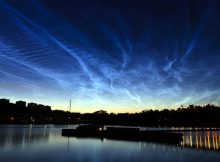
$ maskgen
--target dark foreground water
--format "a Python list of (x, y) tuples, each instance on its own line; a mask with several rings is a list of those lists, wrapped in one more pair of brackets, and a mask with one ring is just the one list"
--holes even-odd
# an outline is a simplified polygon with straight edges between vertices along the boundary
[(178, 145), (174, 145), (146, 142), (136, 142), (92, 139), (88, 138), (84, 139), (61, 137), (61, 129), (65, 126), (42, 125), (38, 126), (34, 125), (19, 125), (11, 126), (0, 125), (0, 162), (78, 162), (150, 162), (204, 162), (220, 162), (220, 156), (219, 146), (220, 138), (220, 132), (211, 132), (207, 131), (203, 132), (186, 132), (184, 135), (184, 140)]

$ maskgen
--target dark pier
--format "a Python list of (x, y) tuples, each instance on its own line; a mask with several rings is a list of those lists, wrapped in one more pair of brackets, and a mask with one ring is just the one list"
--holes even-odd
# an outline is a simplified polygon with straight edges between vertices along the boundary
[(151, 131), (147, 130), (143, 131), (139, 128), (123, 127), (106, 127), (106, 129), (103, 128), (103, 126), (89, 125), (80, 125), (75, 129), (71, 129), (65, 128), (67, 129), (62, 129), (62, 135), (70, 137), (70, 136), (75, 137), (101, 138), (102, 139), (106, 138), (107, 139), (123, 140), (138, 141), (152, 141), (156, 142), (177, 143), (181, 142), (183, 134), (182, 133), (172, 132), (160, 130)]

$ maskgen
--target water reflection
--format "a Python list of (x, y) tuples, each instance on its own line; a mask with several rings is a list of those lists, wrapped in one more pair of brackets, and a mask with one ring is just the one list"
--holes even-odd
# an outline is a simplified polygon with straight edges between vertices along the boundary
[(1, 131), (0, 132), (0, 147), (6, 149), (6, 150), (12, 148), (23, 148), (29, 145), (33, 145), (39, 142), (47, 142), (49, 138), (49, 130), (47, 130), (47, 126), (36, 126), (35, 125), (34, 130), (32, 125), (28, 125), (22, 126), (24, 125), (18, 126), (14, 126), (10, 125), (12, 126), (0, 126)]
[[(212, 160), (212, 162), (218, 162), (220, 158), (219, 152), (213, 151), (205, 151), (199, 148), (206, 148), (208, 149), (210, 144), (210, 150), (219, 149), (219, 138), (220, 140), (219, 132), (188, 132), (184, 133), (184, 139), (182, 143), (183, 148), (179, 145), (173, 145), (148, 142), (123, 141), (102, 139), (104, 140), (87, 138), (63, 137), (61, 135), (61, 130), (64, 126), (41, 125), (39, 126), (34, 125), (12, 126), (0, 126), (0, 162), (5, 162), (9, 161), (18, 162), (49, 162), (47, 161), (56, 162), (63, 162), (61, 161), (70, 162), (111, 162), (119, 162), (123, 161), (130, 162), (136, 161), (147, 162), (153, 161), (176, 162), (192, 161), (197, 162), (206, 162)], [(196, 149), (188, 149), (194, 147), (200, 149), (198, 152)]]
[(185, 132), (183, 135), (183, 141), (181, 142), (181, 146), (184, 147), (190, 147), (199, 149), (203, 149), (210, 150), (219, 151), (220, 139), (220, 135), (219, 131), (207, 131), (201, 132), (197, 131), (195, 132)]

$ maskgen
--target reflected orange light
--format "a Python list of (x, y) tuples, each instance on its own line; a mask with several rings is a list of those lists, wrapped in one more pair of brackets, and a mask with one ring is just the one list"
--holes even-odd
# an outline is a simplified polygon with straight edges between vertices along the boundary
[(205, 148), (207, 148), (207, 145), (206, 136), (204, 137), (205, 139)]
[(201, 134), (197, 132), (195, 132), (195, 135), (193, 132), (189, 132), (189, 134), (183, 134), (181, 144), (182, 147), (196, 147), (198, 149), (202, 148), (210, 150), (212, 149), (213, 150), (218, 151), (220, 146), (220, 136), (219, 132), (211, 131), (206, 131), (205, 134)]
[(192, 135), (190, 135), (190, 145), (192, 148)]
[(216, 138), (215, 142), (216, 140), (216, 150), (218, 150), (218, 140), (217, 135), (215, 138)]
[(200, 146), (202, 149), (202, 137), (200, 135)]
[(210, 149), (211, 148), (210, 143), (210, 136), (209, 135), (207, 136), (208, 140), (208, 148)]
[(198, 150), (198, 136), (196, 134), (196, 146)]
[(212, 137), (213, 147), (215, 151), (215, 138), (213, 133)]

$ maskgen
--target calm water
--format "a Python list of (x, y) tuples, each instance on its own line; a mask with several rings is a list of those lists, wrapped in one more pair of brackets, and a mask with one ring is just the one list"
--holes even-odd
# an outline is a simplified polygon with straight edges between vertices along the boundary
[(178, 145), (161, 144), (149, 142), (135, 142), (93, 139), (86, 138), (85, 139), (61, 137), (61, 130), (64, 126), (43, 125), (39, 126), (33, 125), (16, 126), (10, 125), (11, 126), (0, 125), (0, 162), (47, 162), (51, 161), (56, 162), (121, 162), (152, 162), (162, 161), (173, 162), (220, 162), (220, 152), (219, 150), (220, 132), (188, 132), (184, 133), (184, 140)]

